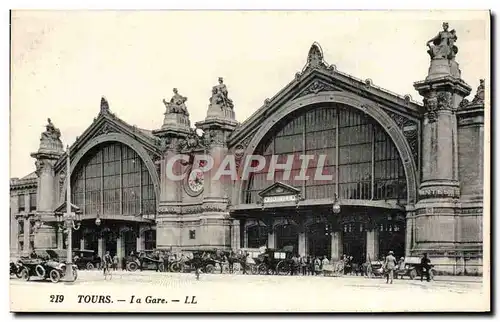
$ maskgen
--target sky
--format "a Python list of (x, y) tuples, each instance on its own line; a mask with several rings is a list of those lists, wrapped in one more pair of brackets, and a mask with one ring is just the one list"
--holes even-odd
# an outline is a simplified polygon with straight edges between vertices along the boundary
[(370, 78), (376, 85), (402, 95), (410, 94), (414, 100), (422, 101), (412, 84), (426, 77), (429, 65), (426, 42), (440, 31), (442, 22), (446, 20), (457, 33), (459, 50), (456, 59), (460, 66), (463, 80), (471, 86), (473, 96), (481, 78), (489, 79), (489, 25), (487, 12), (435, 11), (431, 12), (307, 11), (69, 11), (12, 11), (11, 25), (10, 177), (22, 177), (35, 170), (34, 161), (29, 155), (38, 149), (40, 136), (49, 118), (60, 129), (64, 145), (71, 144), (92, 122), (99, 112), (101, 96), (105, 96), (113, 113), (130, 124), (147, 129), (157, 129), (161, 127), (165, 110), (162, 99), (170, 99), (174, 87), (178, 88), (180, 94), (188, 98), (187, 104), (192, 124), (205, 118), (212, 87), (217, 84), (217, 77), (222, 76), (235, 106), (236, 119), (241, 122), (262, 106), (265, 99), (273, 96), (293, 79), (295, 74), (304, 67), (311, 44), (316, 41), (321, 45), (326, 63), (335, 64), (338, 70), (362, 79)]

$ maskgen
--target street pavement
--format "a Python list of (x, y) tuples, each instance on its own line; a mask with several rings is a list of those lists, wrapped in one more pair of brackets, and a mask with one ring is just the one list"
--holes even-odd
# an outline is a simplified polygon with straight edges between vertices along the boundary
[[(51, 303), (44, 303), (51, 294), (65, 294), (67, 300), (65, 305), (72, 304), (71, 309), (102, 311), (144, 311), (153, 312), (182, 311), (192, 312), (207, 311), (269, 311), (324, 311), (328, 312), (341, 311), (469, 311), (486, 310), (489, 306), (489, 293), (479, 278), (448, 277), (431, 282), (417, 280), (401, 279), (394, 280), (394, 284), (386, 284), (385, 279), (350, 276), (334, 277), (312, 276), (276, 276), (256, 275), (202, 274), (197, 281), (193, 273), (161, 273), (152, 271), (134, 272), (119, 271), (113, 272), (111, 279), (105, 280), (101, 271), (93, 271), (79, 271), (78, 281), (71, 284), (32, 280), (27, 282), (11, 277), (11, 302), (15, 302), (11, 307), (26, 308), (30, 305), (20, 303), (26, 294), (39, 294), (40, 300), (31, 300), (33, 309), (38, 308), (63, 311), (68, 307)], [(110, 295), (113, 304), (79, 302), (79, 295), (102, 295)], [(154, 298), (164, 298), (169, 305), (143, 302), (147, 296)], [(143, 303), (136, 303), (137, 298), (141, 298)]]

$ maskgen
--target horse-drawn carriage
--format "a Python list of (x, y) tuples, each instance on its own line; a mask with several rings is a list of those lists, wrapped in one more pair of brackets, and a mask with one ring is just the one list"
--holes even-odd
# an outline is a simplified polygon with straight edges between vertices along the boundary
[(201, 258), (201, 268), (202, 272), (210, 274), (219, 271), (221, 271), (220, 267), (222, 258), (217, 250), (204, 251), (196, 250), (194, 251), (183, 251), (175, 255), (174, 261), (170, 265), (170, 271), (175, 272), (191, 272), (195, 269), (193, 260), (196, 254)]

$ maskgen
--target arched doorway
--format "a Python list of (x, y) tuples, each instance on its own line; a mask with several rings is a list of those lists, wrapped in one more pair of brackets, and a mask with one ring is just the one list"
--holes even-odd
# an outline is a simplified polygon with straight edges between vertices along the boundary
[(308, 251), (307, 254), (313, 256), (327, 256), (329, 259), (331, 255), (331, 238), (327, 224), (322, 222), (314, 223), (308, 226), (307, 231), (307, 247)]
[(257, 248), (268, 245), (268, 237), (267, 230), (268, 230), (266, 226), (256, 225), (252, 225), (254, 226), (249, 226), (247, 229), (247, 244), (248, 248)]
[(342, 240), (343, 244), (343, 254), (348, 256), (352, 256), (355, 263), (363, 263), (366, 255), (366, 225), (361, 222), (347, 222), (342, 224), (342, 232), (343, 236)]
[(378, 224), (379, 236), (379, 252), (380, 256), (386, 256), (389, 251), (393, 251), (395, 256), (398, 258), (403, 257), (405, 253), (405, 225), (404, 216), (400, 215), (388, 215), (380, 220)]
[(296, 253), (298, 252), (298, 236), (299, 234), (297, 225), (292, 224), (285, 224), (276, 226), (275, 230), (276, 238), (276, 249), (282, 249), (287, 246), (287, 247), (292, 246), (293, 248), (293, 252)]

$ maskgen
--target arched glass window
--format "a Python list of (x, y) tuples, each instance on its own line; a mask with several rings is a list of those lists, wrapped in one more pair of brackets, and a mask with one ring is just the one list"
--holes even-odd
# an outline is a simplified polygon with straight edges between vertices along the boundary
[[(385, 200), (390, 199), (404, 200), (406, 196), (406, 180), (403, 166), (398, 151), (391, 139), (380, 125), (368, 115), (353, 108), (339, 104), (330, 105), (323, 104), (292, 114), (276, 125), (257, 147), (255, 154), (263, 155), (266, 160), (266, 166), (262, 171), (252, 174), (248, 181), (244, 203), (255, 203), (259, 200), (258, 193), (277, 181), (299, 188), (306, 199), (315, 199), (332, 198), (338, 188), (338, 196), (343, 199)], [(283, 170), (278, 169), (270, 179), (269, 163), (273, 155), (278, 155), (278, 164), (284, 164), (292, 158), (290, 175)], [(315, 156), (307, 165), (307, 180), (301, 180), (299, 176), (304, 158), (300, 155)], [(332, 178), (318, 180), (317, 174), (328, 175)], [(320, 156), (325, 159), (321, 162)]]
[(72, 202), (82, 209), (85, 214), (124, 215), (154, 215), (156, 211), (156, 199), (154, 187), (148, 170), (144, 163), (135, 151), (124, 144), (114, 142), (100, 145), (89, 151), (79, 163), (72, 175)]

